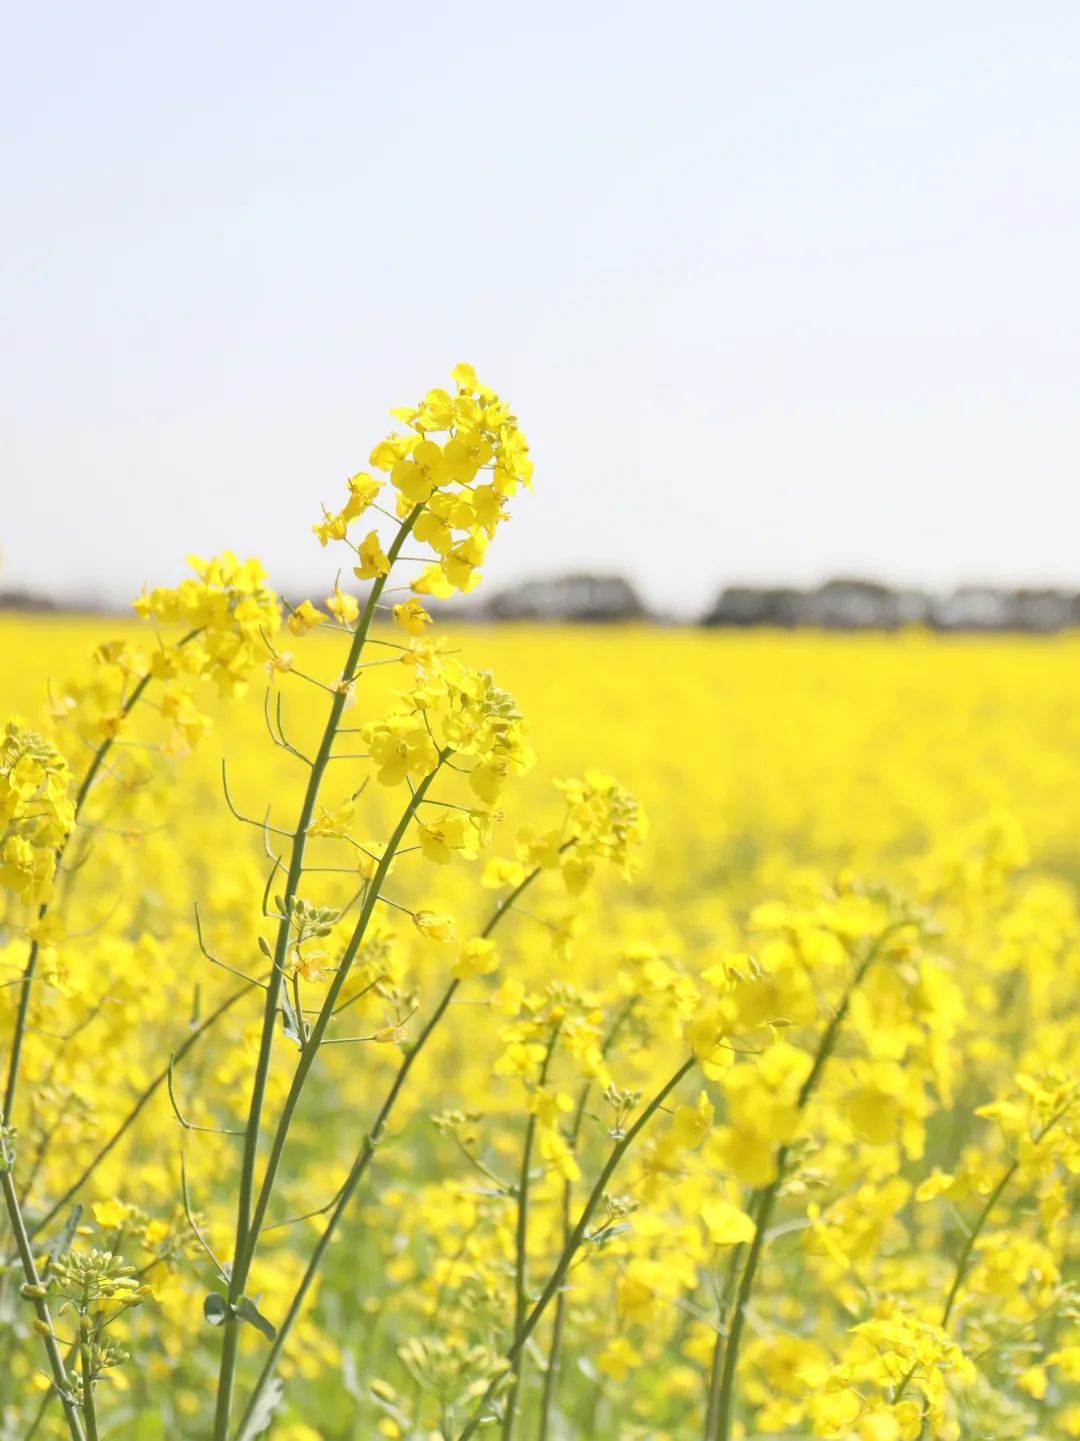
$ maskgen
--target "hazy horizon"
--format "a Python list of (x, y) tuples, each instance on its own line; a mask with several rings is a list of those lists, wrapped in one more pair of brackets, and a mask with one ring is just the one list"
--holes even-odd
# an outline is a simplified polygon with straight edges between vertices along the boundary
[(388, 407), (413, 400), (464, 358), (514, 403), (533, 444), (538, 479), (491, 550), (490, 585), (581, 568), (627, 574), (655, 607), (691, 615), (730, 582), (812, 584), (840, 573), (941, 590), (969, 582), (1079, 587), (1080, 198), (1070, 180), (1080, 133), (1080, 10), (1064, 3), (865, 7), (854, 3), (654, 6), (605, 4), (412, 9), (407, 13), (343, 4), (261, 7), (258, 15), (196, 2), (181, 14), (125, 3), (25, 8), (9, 16), (9, 82), (0, 103), (12, 139), (0, 164), (11, 217), (0, 239), (7, 304), (0, 407), (3, 462), (0, 586), (124, 598), (182, 572), (184, 556), (228, 547), (263, 558), (277, 586), (294, 591), (334, 572), (309, 527), (390, 426)]

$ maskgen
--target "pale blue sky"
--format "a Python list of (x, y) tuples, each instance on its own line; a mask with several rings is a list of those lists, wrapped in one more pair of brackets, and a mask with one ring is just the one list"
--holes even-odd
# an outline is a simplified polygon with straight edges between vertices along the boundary
[(0, 581), (124, 595), (147, 579), (175, 578), (185, 552), (230, 547), (262, 555), (282, 585), (322, 577), (326, 563), (308, 527), (387, 428), (386, 408), (412, 400), (462, 358), (514, 401), (534, 447), (538, 482), (492, 550), (490, 583), (585, 564), (631, 572), (655, 602), (692, 610), (729, 579), (815, 579), (839, 570), (939, 585), (973, 578), (1080, 582), (1080, 7), (1072, 0), (662, 4), (510, 4), (42, 3), (5, 9), (1, 266), (5, 339), (0, 354)]

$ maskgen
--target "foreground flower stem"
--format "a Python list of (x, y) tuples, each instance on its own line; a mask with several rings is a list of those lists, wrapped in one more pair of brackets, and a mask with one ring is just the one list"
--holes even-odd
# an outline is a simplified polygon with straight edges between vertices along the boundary
[[(704, 1435), (707, 1439), (715, 1433), (723, 1375), (724, 1347), (721, 1340), (730, 1333), (734, 1301), (736, 1296), (742, 1262), (746, 1247), (744, 1243), (740, 1243), (732, 1248), (727, 1266), (722, 1293), (721, 1329), (714, 1346), (710, 1374), (710, 1381)], [(753, 1218), (754, 1210), (752, 1203), (750, 1212)]]
[[(531, 1111), (526, 1126), (517, 1194), (517, 1206), (515, 1252), (515, 1302), (514, 1325), (515, 1334), (522, 1327), (527, 1311), (527, 1258), (529, 1181), (536, 1127), (536, 1113)], [(511, 1441), (516, 1420), (517, 1400), (522, 1378), (523, 1365), (519, 1365), (515, 1370), (507, 1395), (502, 1430), (503, 1441)], [(540, 1090), (544, 1087), (558, 1035), (558, 1025), (553, 1030), (543, 1061), (538, 1082)]]
[(1013, 1178), (1019, 1166), (1019, 1161), (1013, 1161), (990, 1194), (975, 1224), (966, 1238), (958, 1260), (954, 1278), (944, 1306), (940, 1324), (943, 1329), (947, 1329), (955, 1303), (966, 1274), (976, 1242), (990, 1215)]
[[(23, 1045), (28, 1022), (31, 991), (36, 979), (39, 943), (35, 937), (31, 943), (27, 962), (20, 984), (20, 995), (13, 1028), (0, 1124), (12, 1126), (20, 1076)], [(11, 1171), (4, 1170), (2, 1188), (9, 1225), (15, 1238), (25, 1283), (32, 1286), (40, 1284), (17, 1191)], [(54, 1339), (46, 1335), (45, 1344), (54, 1380), (64, 1402), (65, 1415), (73, 1438), (83, 1438), (82, 1426), (70, 1397), (64, 1364)], [(113, 746), (114, 737), (106, 737), (95, 750), (76, 792), (72, 818), (77, 823), (102, 765)], [(138, 703), (153, 677), (148, 672), (142, 676), (121, 706), (121, 717), (126, 718)], [(60, 870), (74, 827), (55, 852), (54, 875)], [(41, 924), (49, 912), (50, 903), (47, 899), (38, 907), (37, 924)], [(36, 1304), (39, 1321), (48, 1323), (48, 1311), (40, 1297)], [(178, 644), (183, 646), (200, 633), (196, 630), (185, 635)], [(56, 1213), (57, 1208), (50, 1212), (49, 1219)]]
[[(939, 1324), (942, 1330), (946, 1331), (959, 1293), (965, 1279), (976, 1244), (990, 1216), (1019, 1169), (1020, 1162), (1018, 1158), (1011, 1162), (987, 1198), (979, 1215), (966, 1237), (957, 1260), (955, 1271)], [(894, 1405), (902, 1398), (917, 1369), (917, 1362), (908, 1369), (892, 1397)], [(1050, 1119), (1034, 1139), (1037, 1146), (1061, 1118), (1066, 1108), (1064, 1108)]]
[[(408, 1047), (389, 1091), (343, 1185), (335, 1198), (329, 1221), (315, 1248), (248, 1401), (241, 1423), (241, 1432), (251, 1417), (263, 1393), (274, 1376), (281, 1352), (302, 1310), (305, 1299), (316, 1277), (333, 1236), (374, 1155), (410, 1071), (448, 1009), (460, 983), (456, 978), (450, 982), (415, 1042)], [(537, 866), (497, 905), (481, 933), (482, 940), (488, 938), (520, 897), (542, 873)]]
[[(503, 1358), (507, 1368), (512, 1368), (554, 1296), (559, 1292), (575, 1255), (583, 1242), (589, 1222), (604, 1194), (611, 1177), (639, 1134), (670, 1094), (697, 1063), (692, 1056), (681, 1065), (651, 1100), (638, 1118), (612, 1150), (593, 1187), (570, 1236), (541, 1294), (515, 1335)], [(486, 1409), (504, 1377), (505, 1371), (490, 1382), (456, 1441), (466, 1441), (475, 1434), (485, 1417)]]
[(85, 1342), (81, 1348), (82, 1359), (83, 1401), (83, 1407), (86, 1421), (87, 1441), (99, 1441), (99, 1436), (93, 1390), (92, 1372), (89, 1347)]
[(12, 1172), (6, 1168), (0, 1174), (0, 1179), (26, 1285), (42, 1292), (32, 1298), (42, 1335), (53, 1382), (61, 1399), (68, 1428), (72, 1441), (86, 1441), (85, 1435), (76, 1403), (72, 1395), (67, 1371), (53, 1332), (51, 1318), (18, 1201)]
[[(27, 1024), (31, 990), (36, 977), (39, 943), (35, 938), (31, 943), (27, 964), (21, 982), (21, 991), (13, 1030), (7, 1076), (0, 1120), (9, 1125), (13, 1124), (13, 1115), (20, 1073), (23, 1042)], [(73, 821), (78, 822), (93, 784), (114, 743), (114, 737), (106, 737), (93, 754), (75, 796)], [(140, 679), (120, 707), (120, 719), (126, 719), (142, 697), (152, 678), (149, 670)], [(75, 825), (55, 854), (54, 874), (60, 869)], [(39, 907), (37, 921), (39, 926), (49, 912), (51, 902), (45, 901)], [(188, 643), (202, 632), (193, 629), (177, 643), (178, 648)]]
[[(52, 1221), (83, 1187), (100, 1164), (112, 1151), (135, 1122), (149, 1101), (167, 1081), (169, 1069), (166, 1065), (140, 1094), (125, 1118), (97, 1151), (80, 1174), (50, 1208), (28, 1231), (31, 1240)], [(171, 1063), (175, 1066), (182, 1060), (202, 1037), (223, 1016), (259, 982), (253, 979), (232, 993), (193, 1030), (173, 1054)]]
[[(786, 1144), (777, 1149), (776, 1176), (768, 1186), (754, 1192), (749, 1209), (755, 1226), (725, 1335), (718, 1332), (712, 1363), (709, 1404), (706, 1419), (705, 1441), (729, 1441), (733, 1418), (736, 1369), (746, 1315), (767, 1233), (786, 1171), (791, 1148)], [(813, 1095), (835, 1046), (852, 998), (888, 937), (897, 927), (892, 925), (881, 933), (855, 971), (841, 1000), (822, 1036), (810, 1071), (798, 1093), (796, 1108), (801, 1114)]]
[[(289, 906), (297, 892), (301, 879), (308, 831), (346, 703), (349, 683), (354, 679), (386, 577), (375, 579), (352, 639), (341, 679), (342, 685), (333, 696), (319, 748), (313, 761), (292, 842), (284, 895), (284, 913), (280, 918), (271, 975), (267, 987), (262, 1027), (251, 1092), (238, 1191), (237, 1214), (233, 1267), (229, 1280), (229, 1305), (234, 1305), (241, 1297), (259, 1233), (250, 1226), (261, 1123), (284, 979), (290, 929)], [(239, 1323), (230, 1310), (225, 1321), (213, 1436), (213, 1441), (226, 1441), (229, 1428), (239, 1340)], [(402, 523), (386, 556), (391, 568), (423, 508), (417, 505)]]
[[(953, 1280), (943, 1310), (940, 1324), (942, 1329), (946, 1329), (977, 1240), (989, 1217), (1018, 1168), (1018, 1161), (1014, 1161), (1003, 1174), (988, 1197), (976, 1221), (967, 1236), (958, 1258)], [(892, 1404), (896, 1405), (903, 1397), (918, 1368), (918, 1362), (914, 1362), (909, 1368), (900, 1381), (892, 1397)], [(925, 1421), (919, 1432), (921, 1438), (925, 1429)]]
[[(561, 1361), (561, 1352), (567, 1312), (567, 1292), (560, 1288), (556, 1299), (550, 1346), (544, 1372), (538, 1433), (538, 1441), (547, 1441)], [(569, 1136), (570, 1151), (576, 1155), (585, 1109), (592, 1086), (591, 1081), (586, 1081), (580, 1091)], [(615, 1018), (601, 1046), (601, 1056), (606, 1058), (619, 1033), (634, 1009), (636, 998), (632, 997)], [(561, 1221), (564, 1245), (568, 1243), (571, 1232), (571, 1205), (573, 1193), (573, 1182), (567, 1178), (563, 1188)]]
[(254, 1257), (290, 1129), (309, 1074), (358, 950), (362, 943), (389, 870), (409, 826), (450, 752), (445, 751), (440, 754), (439, 763), (416, 788), (397, 825), (371, 882), (355, 928), (325, 996), (318, 1015), (303, 1046), (272, 1142), (263, 1179), (252, 1215), (249, 1231), (250, 1241), (246, 1249), (238, 1286), (242, 1286)]

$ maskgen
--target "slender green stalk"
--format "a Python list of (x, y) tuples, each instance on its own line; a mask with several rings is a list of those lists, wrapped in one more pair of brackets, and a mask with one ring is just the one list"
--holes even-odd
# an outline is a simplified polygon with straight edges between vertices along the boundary
[(944, 1306), (940, 1325), (943, 1330), (947, 1328), (957, 1297), (965, 1277), (977, 1239), (984, 1227), (991, 1213), (1018, 1169), (1019, 1161), (1014, 1161), (1002, 1176), (987, 1200), (975, 1224), (966, 1239), (957, 1262), (956, 1272)]
[(704, 1435), (709, 1438), (715, 1431), (719, 1409), (723, 1374), (724, 1347), (719, 1343), (719, 1337), (729, 1334), (741, 1263), (746, 1247), (741, 1243), (732, 1248), (728, 1262), (723, 1289), (721, 1330), (718, 1334), (718, 1343), (714, 1345), (710, 1374), (710, 1381)]
[[(43, 1294), (33, 1297), (33, 1303), (39, 1322), (48, 1329), (42, 1335), (53, 1381), (62, 1402), (71, 1441), (86, 1441), (76, 1402), (73, 1397), (65, 1365), (52, 1329), (52, 1320)], [(41, 1281), (23, 1220), (12, 1173), (8, 1169), (0, 1172), (0, 1180), (9, 1219), (14, 1236), (25, 1283), (36, 1289), (41, 1287)]]
[[(567, 1311), (567, 1292), (561, 1288), (556, 1298), (551, 1341), (543, 1380), (537, 1441), (547, 1441), (557, 1386)], [(581, 1087), (568, 1139), (571, 1152), (576, 1155), (585, 1109), (592, 1083), (587, 1080)], [(601, 1056), (606, 1057), (619, 1033), (637, 1003), (637, 997), (632, 997), (614, 1019), (601, 1045)], [(563, 1188), (561, 1223), (564, 1245), (568, 1242), (571, 1231), (571, 1205), (573, 1193), (573, 1182), (567, 1177)]]
[[(31, 943), (27, 964), (22, 977), (20, 997), (15, 1019), (1, 1116), (6, 1124), (12, 1124), (21, 1064), (22, 1051), (28, 1016), (31, 990), (36, 976), (39, 942), (35, 939)], [(101, 767), (114, 744), (114, 737), (108, 737), (103, 740), (94, 752), (76, 794), (74, 804), (74, 821), (78, 822), (91, 789)], [(138, 702), (153, 678), (148, 671), (140, 679), (120, 708), (121, 717), (126, 718)], [(72, 830), (55, 852), (54, 872), (60, 868), (75, 828), (74, 824)], [(40, 904), (37, 917), (39, 926), (49, 911), (50, 901)], [(186, 644), (200, 633), (196, 630), (188, 633), (178, 643), (178, 647)]]
[[(526, 1126), (517, 1192), (517, 1207), (515, 1237), (515, 1297), (514, 1328), (515, 1334), (523, 1325), (527, 1311), (527, 1259), (529, 1186), (533, 1147), (536, 1129), (536, 1113), (530, 1112)], [(507, 1394), (502, 1429), (502, 1441), (511, 1441), (515, 1425), (517, 1403), (524, 1367), (522, 1357), (514, 1372)], [(553, 1029), (542, 1064), (538, 1084), (541, 1089), (545, 1085), (559, 1030), (558, 1024)]]
[[(538, 1441), (547, 1441), (554, 1405), (567, 1312), (565, 1292), (560, 1290), (557, 1298), (553, 1320), (551, 1343), (543, 1383), (538, 1434)], [(568, 1233), (570, 1222), (569, 1206), (571, 1191), (568, 1181), (563, 1191), (563, 1224), (564, 1234)]]
[[(683, 1063), (646, 1106), (639, 1117), (613, 1148), (592, 1189), (558, 1261), (537, 1301), (515, 1334), (503, 1357), (507, 1369), (512, 1369), (551, 1301), (562, 1287), (574, 1256), (582, 1244), (590, 1221), (605, 1192), (612, 1175), (640, 1132), (649, 1122), (671, 1092), (693, 1068), (697, 1061), (692, 1057)], [(456, 1441), (466, 1441), (475, 1434), (485, 1417), (486, 1409), (504, 1378), (504, 1371), (490, 1382)]]
[[(31, 992), (36, 977), (39, 943), (36, 939), (31, 942), (27, 963), (21, 981), (21, 989), (12, 1033), (10, 1054), (4, 1090), (2, 1115), (4, 1124), (12, 1124), (20, 1076), (23, 1045), (27, 1027)], [(56, 1388), (62, 1399), (72, 1441), (83, 1441), (83, 1428), (71, 1394), (65, 1365), (51, 1332), (48, 1310), (42, 1297), (34, 1301), (39, 1320), (50, 1326), (50, 1335), (45, 1338), (45, 1345)], [(2, 1178), (5, 1207), (16, 1242), (25, 1281), (32, 1286), (40, 1285), (27, 1229), (11, 1171), (5, 1171)], [(96, 748), (75, 794), (72, 817), (78, 822), (97, 776), (114, 743), (114, 738), (108, 736)], [(149, 671), (142, 676), (121, 706), (121, 716), (126, 718), (140, 700), (152, 678)], [(55, 852), (54, 874), (59, 870), (75, 829), (74, 824), (72, 830)], [(39, 925), (48, 913), (51, 904), (47, 901), (38, 906), (37, 921)], [(184, 646), (198, 634), (197, 630), (188, 633), (177, 643)]]
[[(767, 1232), (786, 1173), (790, 1147), (782, 1144), (776, 1154), (776, 1176), (769, 1185), (753, 1193), (749, 1210), (755, 1221), (755, 1230), (749, 1248), (725, 1335), (718, 1332), (713, 1359), (710, 1386), (710, 1400), (705, 1441), (729, 1441), (734, 1412), (736, 1368), (746, 1316)], [(810, 1070), (798, 1093), (796, 1108), (801, 1114), (814, 1093), (834, 1048), (853, 996), (888, 937), (898, 927), (890, 926), (877, 938), (856, 970), (837, 1008), (824, 1031)], [(717, 1352), (723, 1350), (723, 1363), (719, 1364)]]
[(448, 1007), (459, 983), (453, 980), (447, 988), (416, 1042), (404, 1056), (393, 1083), (339, 1193), (327, 1224), (314, 1249), (302, 1279), (278, 1330), (251, 1394), (241, 1424), (241, 1429), (250, 1418), (264, 1390), (272, 1378), (285, 1343), (303, 1308), (303, 1304), (320, 1268), (327, 1249), (354, 1194), (368, 1168), (412, 1066)]
[[(967, 1236), (958, 1258), (953, 1280), (944, 1306), (940, 1323), (942, 1329), (946, 1329), (961, 1286), (965, 1277), (976, 1242), (991, 1213), (1018, 1169), (1019, 1161), (1013, 1161), (1004, 1173), (988, 1197), (974, 1225)], [(899, 1383), (892, 1397), (892, 1405), (896, 1404), (902, 1399), (918, 1368), (918, 1362), (913, 1362)], [(925, 1419), (919, 1432), (921, 1438), (925, 1430)]]
[(81, 1354), (83, 1408), (86, 1425), (87, 1441), (99, 1441), (99, 1431), (97, 1423), (89, 1342), (85, 1340), (80, 1348)]
[[(335, 1198), (329, 1221), (317, 1244), (251, 1394), (241, 1422), (241, 1428), (249, 1420), (265, 1389), (274, 1375), (281, 1352), (302, 1310), (305, 1299), (321, 1266), (324, 1255), (343, 1216), (372, 1159), (410, 1071), (448, 1009), (460, 983), (455, 979), (450, 982), (415, 1042), (407, 1049), (388, 1093), (342, 1187)], [(496, 906), (480, 934), (485, 940), (492, 934), (519, 897), (526, 891), (542, 872), (537, 866)]]
[[(57, 1393), (54, 1385), (46, 1391), (31, 1423), (22, 1441), (32, 1441), (45, 1417), (53, 1397)], [(77, 1348), (72, 1348), (69, 1352), (66, 1364), (71, 1364), (77, 1353)]]
[(308, 1077), (352, 965), (363, 939), (380, 895), (382, 885), (408, 828), (448, 753), (442, 753), (438, 766), (417, 787), (404, 811), (386, 848), (370, 885), (355, 928), (325, 996), (318, 1015), (304, 1044), (284, 1103), (268, 1157), (263, 1179), (254, 1207), (249, 1234), (250, 1240), (234, 1268), (235, 1283), (242, 1288), (253, 1260), (289, 1132)]
[[(240, 1300), (259, 1231), (252, 1227), (252, 1208), (255, 1192), (255, 1177), (264, 1104), (283, 985), (290, 929), (289, 909), (300, 883), (309, 827), (347, 699), (347, 686), (354, 678), (385, 582), (384, 575), (373, 582), (367, 602), (353, 635), (342, 677), (343, 685), (332, 697), (322, 738), (311, 768), (293, 839), (284, 893), (284, 912), (279, 922), (272, 973), (268, 983), (259, 1048), (254, 1072), (239, 1180), (233, 1269), (229, 1281), (229, 1304)], [(239, 1324), (231, 1309), (225, 1322), (212, 1441), (226, 1441), (229, 1429), (239, 1341)], [(423, 507), (417, 505), (403, 521), (386, 556), (391, 568)]]
[[(947, 1329), (958, 1294), (965, 1278), (975, 1245), (991, 1214), (1019, 1167), (1019, 1160), (1014, 1160), (1005, 1171), (987, 1198), (973, 1226), (967, 1235), (958, 1257), (953, 1279), (943, 1309), (940, 1325), (943, 1330)], [(907, 1371), (897, 1387), (893, 1397), (893, 1405), (902, 1398), (917, 1369), (917, 1362)]]
[[(953, 1280), (942, 1313), (940, 1327), (946, 1332), (958, 1294), (966, 1276), (975, 1245), (991, 1214), (1019, 1168), (1020, 1162), (1018, 1157), (1011, 1162), (989, 1195), (966, 1239), (958, 1257)], [(1039, 1144), (1069, 1109), (1068, 1103), (1050, 1118), (1034, 1138), (1035, 1144)], [(917, 1369), (918, 1363), (913, 1363), (900, 1382), (893, 1396), (894, 1405), (902, 1398)], [(926, 1424), (924, 1420), (921, 1436)]]
[[(28, 1233), (31, 1239), (47, 1226), (84, 1186), (98, 1166), (111, 1152), (135, 1122), (152, 1097), (167, 1081), (169, 1069), (166, 1065), (141, 1093), (124, 1119), (97, 1151), (80, 1174), (42, 1217), (33, 1224)], [(183, 1059), (203, 1035), (234, 1005), (259, 982), (254, 979), (232, 993), (193, 1030), (173, 1055), (172, 1062), (174, 1066)]]

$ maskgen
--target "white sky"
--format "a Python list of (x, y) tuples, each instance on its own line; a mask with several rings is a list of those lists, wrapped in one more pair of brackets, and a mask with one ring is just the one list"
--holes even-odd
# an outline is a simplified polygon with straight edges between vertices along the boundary
[(493, 547), (488, 584), (585, 565), (629, 572), (655, 603), (691, 611), (729, 580), (817, 580), (839, 570), (940, 586), (969, 579), (1080, 582), (1080, 7), (1071, 0), (918, 0), (902, 5), (772, 0), (502, 4), (190, 3), (180, 6), (80, 1), (7, 7), (0, 171), (6, 215), (0, 239), (4, 340), (0, 350), (0, 582), (124, 596), (149, 580), (175, 579), (185, 554), (227, 547), (262, 556), (279, 585), (320, 585), (328, 565), (308, 527), (388, 427), (387, 407), (413, 400), (463, 358), (515, 403), (535, 449), (537, 485)]

